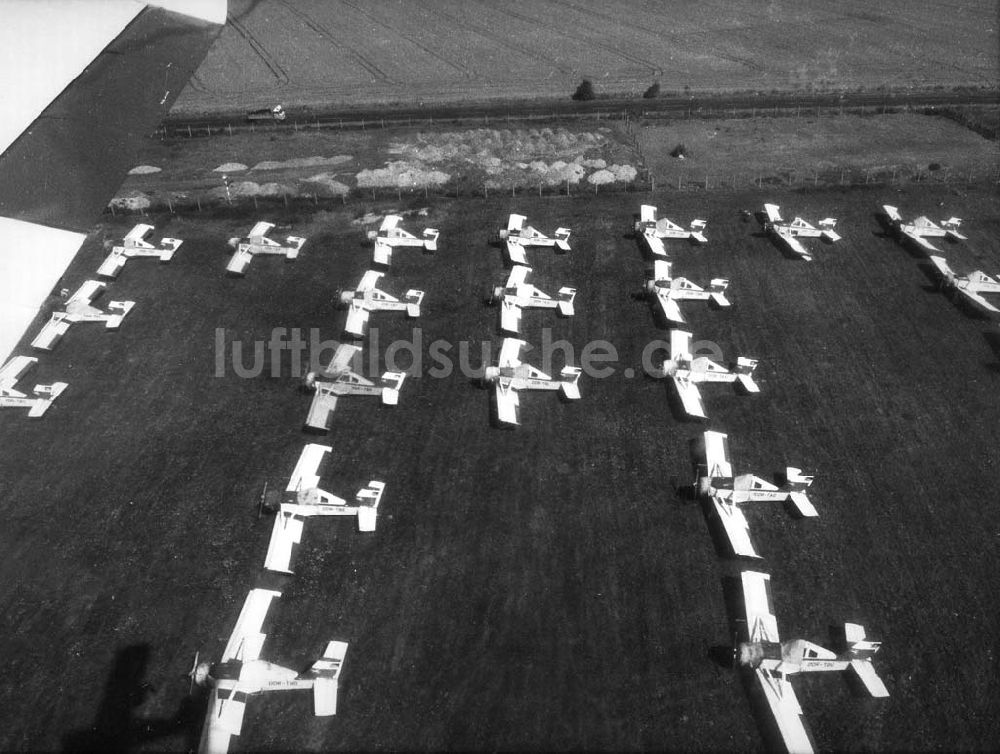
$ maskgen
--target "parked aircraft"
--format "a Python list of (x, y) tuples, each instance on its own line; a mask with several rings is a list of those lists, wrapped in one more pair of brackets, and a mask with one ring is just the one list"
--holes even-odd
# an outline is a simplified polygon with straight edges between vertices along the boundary
[(662, 239), (688, 239), (694, 243), (703, 244), (707, 243), (707, 239), (702, 232), (706, 226), (706, 221), (698, 219), (692, 221), (688, 231), (665, 217), (657, 220), (657, 207), (649, 205), (641, 205), (640, 212), (640, 218), (634, 225), (635, 232), (640, 233), (650, 252), (658, 256), (666, 256), (666, 250)]
[(426, 254), (437, 250), (438, 230), (433, 228), (425, 228), (421, 237), (417, 237), (401, 228), (399, 224), (403, 218), (398, 215), (386, 215), (378, 231), (369, 231), (368, 238), (374, 241), (374, 263), (388, 266), (391, 262), (393, 249), (399, 247), (423, 247)]
[(348, 506), (347, 501), (319, 488), (318, 468), (326, 454), (331, 452), (332, 447), (309, 443), (303, 450), (286, 488), (284, 498), (278, 508), (265, 561), (265, 569), (292, 574), (290, 566), (294, 548), (301, 540), (305, 518), (315, 516), (357, 516), (359, 532), (374, 532), (377, 524), (377, 509), (386, 485), (382, 482), (373, 480), (356, 494), (356, 504)]
[(867, 640), (863, 626), (851, 623), (844, 623), (844, 649), (839, 654), (803, 639), (780, 642), (770, 594), (770, 574), (744, 570), (741, 575), (746, 611), (748, 641), (739, 644), (735, 649), (737, 665), (753, 672), (755, 681), (764, 695), (785, 747), (789, 752), (812, 752), (815, 748), (804, 726), (802, 711), (788, 677), (798, 673), (851, 671), (872, 697), (888, 697), (889, 692), (874, 668), (872, 658), (882, 644)]
[(560, 390), (567, 399), (577, 399), (581, 398), (578, 382), (582, 370), (578, 367), (564, 366), (558, 379), (554, 379), (532, 366), (522, 363), (519, 357), (521, 349), (527, 345), (525, 341), (512, 338), (504, 338), (496, 366), (486, 367), (484, 375), (484, 382), (495, 386), (498, 421), (512, 425), (519, 424), (519, 401), (517, 393), (522, 390)]
[(964, 241), (968, 238), (961, 234), (958, 229), (962, 222), (961, 218), (953, 217), (947, 220), (942, 220), (939, 225), (922, 215), (909, 223), (905, 223), (896, 206), (883, 205), (883, 210), (891, 226), (901, 240), (908, 239), (924, 250), (929, 251), (938, 251), (937, 247), (925, 239), (929, 237), (946, 237), (953, 241)]
[(527, 260), (525, 256), (525, 248), (535, 246), (553, 247), (559, 252), (570, 252), (569, 239), (572, 230), (562, 227), (557, 228), (553, 237), (547, 236), (531, 226), (526, 225), (526, 217), (518, 214), (510, 214), (506, 229), (499, 230), (499, 238), (505, 241), (507, 254), (512, 263), (527, 265)]
[(307, 239), (296, 236), (288, 236), (283, 244), (269, 238), (267, 234), (274, 226), (273, 222), (257, 221), (246, 238), (231, 238), (228, 243), (235, 251), (226, 268), (227, 272), (235, 274), (243, 274), (247, 266), (255, 255), (280, 255), (289, 260), (295, 260)]
[(697, 384), (707, 382), (739, 383), (746, 391), (756, 393), (760, 389), (753, 379), (753, 373), (759, 361), (740, 356), (736, 364), (729, 368), (719, 364), (706, 357), (693, 358), (690, 351), (691, 333), (679, 330), (671, 330), (671, 357), (669, 361), (665, 361), (659, 374), (653, 375), (662, 378), (671, 377), (681, 400), (685, 411), (688, 415), (706, 418), (703, 404)]
[(35, 348), (51, 351), (73, 323), (86, 322), (105, 322), (105, 329), (117, 329), (125, 317), (135, 305), (135, 301), (109, 301), (107, 312), (91, 305), (106, 285), (94, 280), (88, 280), (67, 300), (63, 311), (55, 311), (31, 344)]
[(958, 276), (950, 267), (944, 258), (934, 255), (930, 255), (930, 260), (941, 276), (941, 285), (948, 290), (952, 290), (963, 296), (965, 301), (984, 314), (999, 314), (1000, 310), (980, 294), (984, 293), (1000, 293), (1000, 282), (988, 275), (978, 270), (963, 276)]
[(498, 286), (493, 289), (490, 303), (500, 303), (501, 330), (514, 334), (518, 333), (523, 308), (556, 308), (562, 316), (573, 316), (576, 288), (561, 287), (556, 298), (551, 297), (536, 287), (526, 282), (526, 278), (532, 271), (530, 267), (515, 264), (511, 269), (505, 286)]
[(706, 431), (703, 436), (704, 454), (698, 466), (696, 483), (699, 494), (711, 500), (735, 554), (748, 557), (758, 557), (749, 536), (749, 526), (740, 506), (752, 502), (779, 502), (790, 501), (801, 516), (814, 517), (819, 515), (808, 498), (807, 489), (813, 481), (813, 476), (804, 476), (798, 468), (788, 467), (785, 474), (786, 482), (780, 487), (752, 474), (734, 475), (729, 458), (728, 435), (713, 431)]
[(672, 263), (665, 260), (654, 260), (652, 278), (646, 282), (646, 294), (658, 302), (667, 320), (674, 323), (683, 324), (685, 321), (677, 301), (682, 300), (711, 300), (721, 307), (729, 307), (730, 303), (725, 294), (730, 281), (720, 278), (712, 279), (708, 291), (685, 278), (672, 278)]
[(780, 241), (791, 251), (807, 261), (811, 261), (812, 257), (810, 253), (798, 239), (804, 237), (820, 237), (829, 242), (835, 242), (841, 238), (833, 229), (837, 221), (833, 218), (825, 218), (819, 222), (819, 228), (814, 227), (799, 217), (795, 217), (789, 224), (783, 221), (780, 215), (778, 206), (773, 204), (765, 204), (764, 208), (767, 220), (764, 224), (764, 229)]
[(401, 300), (375, 287), (385, 273), (369, 270), (364, 275), (356, 289), (340, 292), (339, 303), (349, 309), (345, 327), (345, 331), (358, 338), (362, 337), (369, 318), (369, 313), (376, 311), (406, 311), (410, 318), (420, 317), (420, 306), (425, 294), (421, 290), (409, 289)]
[(308, 373), (304, 380), (304, 387), (315, 392), (306, 422), (307, 426), (317, 429), (327, 430), (339, 397), (351, 395), (381, 396), (382, 402), (388, 405), (397, 405), (399, 396), (399, 392), (405, 379), (405, 373), (388, 371), (383, 374), (379, 383), (374, 383), (351, 370), (350, 363), (361, 350), (357, 345), (341, 344), (325, 370), (318, 375), (312, 372)]
[(32, 398), (14, 388), (27, 371), (37, 362), (37, 358), (17, 355), (0, 367), (0, 408), (29, 408), (28, 416), (34, 418), (41, 417), (48, 409), (54, 401), (68, 386), (66, 382), (57, 382), (50, 385), (35, 384)]
[(144, 239), (155, 229), (152, 225), (144, 224), (137, 224), (124, 237), (121, 244), (113, 246), (112, 251), (99, 268), (97, 274), (105, 277), (116, 278), (123, 267), (128, 258), (139, 257), (157, 257), (162, 262), (169, 262), (183, 241), (179, 239), (164, 237), (155, 245)]
[(346, 642), (330, 641), (319, 659), (307, 670), (302, 673), (259, 659), (266, 636), (261, 630), (272, 600), (281, 596), (279, 591), (253, 588), (247, 596), (233, 632), (218, 663), (200, 662), (198, 653), (188, 674), (193, 684), (212, 688), (198, 751), (209, 754), (223, 754), (228, 751), (231, 736), (240, 736), (248, 695), (264, 692), (312, 689), (315, 716), (335, 716), (337, 709), (339, 679), (348, 646)]

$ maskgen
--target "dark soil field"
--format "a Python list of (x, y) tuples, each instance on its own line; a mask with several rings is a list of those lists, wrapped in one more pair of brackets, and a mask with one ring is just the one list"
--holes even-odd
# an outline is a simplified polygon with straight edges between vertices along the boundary
[[(343, 400), (326, 441), (334, 447), (322, 486), (347, 498), (372, 477), (387, 482), (377, 533), (361, 536), (349, 518), (308, 522), (295, 577), (278, 578), (261, 570), (272, 521), (254, 515), (263, 482), (283, 486), (308, 435), (301, 430), (310, 399), (299, 392), (288, 354), (273, 377), (215, 376), (217, 328), (226, 344), (270, 339), (273, 328), (318, 328), (323, 339), (337, 338), (345, 316), (331, 307), (334, 290), (357, 282), (372, 254), (349, 206), (292, 217), (277, 208), (256, 214), (152, 218), (158, 232), (187, 239), (170, 265), (131, 259), (105, 297), (139, 302), (117, 334), (78, 324), (30, 376), (40, 383), (64, 378), (71, 386), (41, 421), (5, 410), (0, 418), (0, 489), (5, 525), (0, 533), (0, 611), (7, 663), (0, 688), (0, 749), (179, 749), (196, 746), (205, 700), (187, 701), (187, 672), (196, 649), (209, 658), (221, 653), (248, 589), (263, 583), (284, 590), (266, 624), (265, 658), (305, 668), (331, 638), (350, 641), (336, 718), (314, 719), (307, 692), (254, 697), (234, 750), (509, 749), (758, 749), (762, 741), (737, 675), (712, 659), (733, 640), (722, 583), (742, 565), (718, 555), (701, 509), (678, 492), (692, 480), (687, 445), (707, 427), (728, 432), (736, 468), (768, 476), (790, 463), (818, 476), (811, 495), (821, 517), (796, 521), (774, 505), (747, 513), (762, 561), (750, 565), (770, 573), (782, 637), (827, 641), (828, 627), (856, 620), (885, 643), (875, 662), (892, 695), (888, 700), (855, 699), (837, 676), (796, 681), (808, 724), (822, 749), (926, 750), (992, 748), (1000, 738), (1000, 623), (994, 576), (1000, 569), (1000, 517), (995, 506), (1000, 345), (996, 323), (969, 317), (934, 286), (916, 257), (883, 234), (873, 214), (887, 201), (908, 216), (965, 217), (968, 244), (943, 247), (956, 270), (1000, 270), (1000, 218), (995, 193), (920, 186), (904, 189), (634, 194), (548, 199), (437, 200), (425, 222), (442, 230), (436, 256), (397, 251), (385, 288), (427, 290), (420, 321), (423, 363), (394, 408), (363, 398)], [(502, 255), (488, 240), (513, 209), (545, 231), (564, 224), (574, 229), (570, 255), (530, 252), (536, 284), (550, 292), (565, 284), (579, 288), (575, 318), (526, 313), (526, 339), (540, 345), (543, 326), (576, 349), (602, 338), (618, 349), (612, 377), (581, 379), (582, 401), (564, 404), (548, 393), (522, 396), (523, 426), (512, 433), (490, 427), (490, 396), (461, 374), (432, 378), (426, 348), (436, 340), (498, 343), (496, 312), (481, 305), (485, 289), (505, 279)], [(628, 230), (643, 201), (679, 222), (707, 218), (707, 247), (676, 246), (675, 270), (697, 282), (728, 276), (733, 308), (684, 307), (696, 339), (715, 341), (727, 357), (758, 357), (759, 396), (705, 387), (708, 423), (681, 422), (672, 414), (667, 384), (641, 376), (641, 353), (650, 340), (666, 337), (636, 293), (646, 264)], [(790, 259), (737, 213), (771, 200), (790, 216), (838, 217), (842, 242), (817, 246), (812, 264)], [(260, 217), (310, 238), (297, 262), (256, 258), (242, 280), (224, 276), (228, 239)], [(71, 290), (92, 274), (105, 254), (101, 243), (131, 226), (118, 217), (90, 240), (64, 279)], [(380, 348), (415, 333), (412, 320), (377, 314)]]

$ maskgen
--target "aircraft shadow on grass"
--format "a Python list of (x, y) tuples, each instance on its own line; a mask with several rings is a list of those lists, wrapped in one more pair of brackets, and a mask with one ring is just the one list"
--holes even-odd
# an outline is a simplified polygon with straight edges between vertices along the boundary
[(135, 644), (119, 650), (107, 678), (98, 710), (91, 727), (66, 733), (62, 739), (62, 750), (66, 752), (126, 752), (138, 749), (146, 742), (171, 737), (183, 737), (185, 750), (192, 751), (197, 749), (200, 730), (205, 710), (204, 699), (186, 695), (173, 716), (161, 718), (144, 718), (135, 713), (155, 690), (151, 683), (144, 680), (151, 651), (148, 644)]
[(994, 354), (996, 361), (986, 364), (987, 368), (1000, 373), (1000, 331), (996, 330), (988, 330), (983, 333), (984, 338)]

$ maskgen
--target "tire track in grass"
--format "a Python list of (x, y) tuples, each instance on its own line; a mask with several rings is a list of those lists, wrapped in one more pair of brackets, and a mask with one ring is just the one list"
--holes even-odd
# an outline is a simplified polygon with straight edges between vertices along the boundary
[(509, 49), (526, 57), (549, 64), (561, 73), (568, 75), (574, 75), (579, 73), (579, 69), (565, 65), (556, 58), (540, 53), (536, 49), (499, 38), (496, 30), (468, 20), (458, 18), (438, 7), (431, 5), (424, 9), (429, 12), (436, 14), (456, 24), (463, 29)]
[[(564, 30), (563, 34), (567, 37), (598, 48), (605, 50), (622, 59), (648, 69), (655, 76), (662, 75), (662, 69), (648, 60), (631, 55), (612, 45), (596, 41), (590, 38), (581, 35), (570, 33)], [(544, 21), (520, 13), (504, 7), (503, 12), (511, 17), (516, 18), (537, 27), (547, 25)], [(560, 0), (552, 0), (561, 5)]]
[(297, 16), (312, 30), (335, 46), (344, 48), (355, 58), (360, 65), (381, 83), (396, 83), (375, 63), (356, 48), (335, 37), (328, 29), (320, 24), (293, 3), (286, 0), (281, 0), (281, 5)]
[(412, 36), (383, 21), (359, 5), (348, 0), (341, 0), (342, 4), (347, 6), (381, 26), (385, 27), (416, 46), (428, 54), (459, 73), (466, 78), (475, 78), (475, 74), (464, 66), (451, 60), (435, 51)]
[(276, 78), (283, 84), (289, 84), (290, 78), (286, 71), (247, 27), (230, 12), (227, 16), (227, 23), (239, 34), (244, 38), (251, 48), (260, 58)]

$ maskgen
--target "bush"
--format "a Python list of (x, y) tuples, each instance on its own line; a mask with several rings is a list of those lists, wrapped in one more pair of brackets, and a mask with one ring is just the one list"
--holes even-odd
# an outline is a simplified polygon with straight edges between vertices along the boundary
[(577, 88), (572, 96), (572, 100), (581, 101), (593, 100), (595, 96), (593, 85), (590, 80), (584, 79)]
[(643, 94), (643, 98), (650, 99), (658, 97), (660, 90), (660, 86), (658, 82), (654, 82)]

